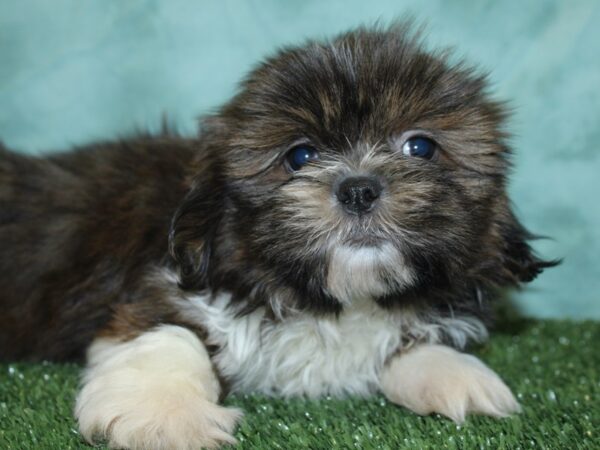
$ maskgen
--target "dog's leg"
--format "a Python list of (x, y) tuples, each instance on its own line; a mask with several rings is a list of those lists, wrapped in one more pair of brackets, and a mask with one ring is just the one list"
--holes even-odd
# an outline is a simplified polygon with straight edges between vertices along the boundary
[(467, 413), (474, 413), (500, 417), (504, 417), (520, 411), (520, 407), (510, 390), (494, 372), (474, 356), (458, 352), (452, 348), (440, 345), (420, 345), (401, 354), (392, 357), (381, 374), (381, 389), (389, 400), (422, 415), (433, 413), (443, 414), (458, 423), (463, 422)]
[(235, 443), (231, 433), (241, 415), (239, 410), (219, 406), (217, 402), (220, 392), (220, 386), (205, 347), (195, 334), (185, 328), (171, 325), (162, 325), (129, 341), (120, 341), (109, 338), (97, 338), (88, 351), (88, 367), (84, 375), (82, 388), (77, 398), (75, 412), (83, 436), (90, 441), (96, 436), (107, 439), (111, 447), (133, 449), (194, 449), (218, 446), (223, 443)]

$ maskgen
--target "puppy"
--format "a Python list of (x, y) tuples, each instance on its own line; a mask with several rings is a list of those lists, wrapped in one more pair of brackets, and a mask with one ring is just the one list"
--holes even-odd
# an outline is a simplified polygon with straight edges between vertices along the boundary
[(29, 157), (0, 149), (0, 295), (0, 353), (3, 359), (66, 360), (88, 357), (75, 408), (80, 430), (87, 439), (105, 438), (113, 448), (191, 449), (235, 442), (231, 435), (242, 412), (218, 404), (227, 392), (259, 392), (279, 396), (368, 395), (381, 391), (390, 400), (419, 414), (439, 413), (461, 423), (469, 412), (501, 417), (520, 411), (517, 401), (498, 376), (475, 357), (459, 352), (468, 342), (485, 340), (490, 302), (499, 288), (530, 281), (544, 268), (555, 264), (537, 259), (526, 242), (530, 236), (513, 215), (505, 188), (509, 159), (503, 105), (489, 96), (484, 77), (465, 65), (452, 65), (443, 53), (427, 53), (406, 24), (383, 29), (359, 28), (331, 40), (283, 50), (261, 64), (242, 82), (240, 92), (217, 113), (204, 119), (198, 139), (185, 139), (166, 134), (101, 144), (43, 157)]

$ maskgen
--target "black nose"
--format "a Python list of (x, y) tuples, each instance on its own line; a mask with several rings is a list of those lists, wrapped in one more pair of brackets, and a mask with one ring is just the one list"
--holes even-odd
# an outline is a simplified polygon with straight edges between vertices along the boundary
[(382, 186), (376, 178), (372, 177), (360, 176), (362, 177), (351, 177), (347, 178), (340, 183), (337, 189), (336, 195), (346, 211), (352, 214), (360, 214), (365, 213), (371, 210), (375, 201), (380, 197)]

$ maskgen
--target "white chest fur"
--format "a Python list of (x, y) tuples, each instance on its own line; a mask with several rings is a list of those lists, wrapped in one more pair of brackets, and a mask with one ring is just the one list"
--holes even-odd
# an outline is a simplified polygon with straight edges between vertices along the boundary
[(382, 309), (372, 301), (356, 302), (347, 306), (338, 318), (315, 317), (307, 313), (299, 313), (279, 322), (265, 320), (263, 309), (246, 316), (237, 317), (232, 309), (227, 307), (229, 295), (222, 295), (210, 300), (204, 296), (191, 296), (176, 301), (188, 318), (197, 322), (209, 333), (208, 344), (217, 345), (221, 350), (212, 358), (220, 373), (231, 381), (233, 392), (262, 392), (267, 394), (287, 396), (305, 395), (311, 397), (326, 395), (341, 396), (345, 394), (368, 395), (379, 389), (381, 371), (387, 359), (402, 346), (402, 337), (410, 337), (420, 342), (437, 343), (444, 337), (458, 347), (463, 347), (468, 339), (483, 340), (487, 335), (485, 326), (475, 317), (431, 317), (424, 321), (410, 311), (392, 313)]
[(264, 310), (258, 310), (248, 316), (236, 318), (231, 310), (226, 309), (228, 298), (224, 296), (215, 299), (209, 304), (206, 298), (198, 296), (189, 298), (188, 314), (192, 314), (209, 332), (209, 343), (218, 345), (221, 349), (212, 359), (222, 374), (233, 381), (232, 385), (233, 391), (255, 391), (286, 396), (304, 395), (315, 397), (325, 394), (339, 396), (344, 394), (367, 395), (378, 389), (380, 372), (386, 360), (401, 345), (401, 322), (395, 317), (371, 304), (349, 308), (337, 318), (316, 318), (308, 314), (299, 314), (280, 322), (272, 322), (264, 320)]

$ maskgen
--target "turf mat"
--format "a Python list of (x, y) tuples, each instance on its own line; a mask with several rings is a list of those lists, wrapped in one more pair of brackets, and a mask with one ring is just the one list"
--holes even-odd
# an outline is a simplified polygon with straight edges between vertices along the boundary
[[(499, 420), (483, 417), (470, 417), (461, 427), (439, 416), (421, 417), (387, 402), (382, 398), (340, 400), (327, 398), (317, 401), (300, 399), (287, 401), (252, 395), (229, 398), (226, 403), (244, 408), (246, 414), (236, 433), (239, 449), (321, 449), (342, 448), (367, 449), (600, 449), (600, 322), (584, 322), (513, 320), (494, 332), (491, 341), (474, 352), (501, 375), (517, 395), (523, 407), (523, 413), (515, 417)], [(78, 433), (72, 416), (72, 407), (77, 385), (79, 366), (72, 365), (16, 363), (4, 364), (0, 365), (0, 449), (89, 449)]]

